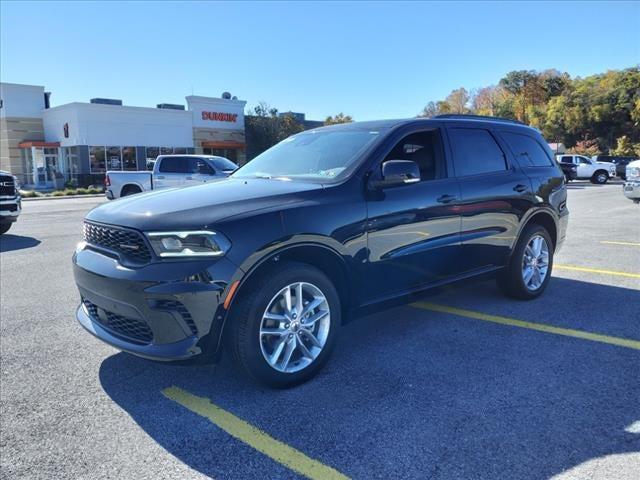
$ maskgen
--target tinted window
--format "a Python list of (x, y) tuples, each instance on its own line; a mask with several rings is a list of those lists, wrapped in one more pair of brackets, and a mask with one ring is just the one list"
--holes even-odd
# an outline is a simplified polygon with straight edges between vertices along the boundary
[(561, 163), (564, 163), (573, 164), (573, 157), (571, 156), (564, 156), (562, 157), (561, 158)]
[(165, 173), (187, 173), (188, 163), (188, 158), (182, 157), (165, 157), (161, 159), (159, 171)]
[(236, 164), (225, 158), (221, 157), (210, 158), (209, 160), (216, 170), (234, 170), (238, 168)]
[(445, 177), (444, 158), (442, 151), (441, 137), (438, 130), (413, 133), (405, 137), (399, 142), (394, 147), (384, 160), (409, 160), (417, 163), (420, 171), (422, 181)]
[(526, 135), (508, 132), (501, 132), (504, 138), (511, 149), (522, 166), (548, 166), (552, 165), (551, 161), (544, 150), (536, 140)]
[(189, 168), (190, 172), (188, 173), (210, 175), (215, 173), (213, 169), (204, 159), (191, 157), (187, 157), (189, 160)]
[(458, 177), (492, 172), (503, 171), (507, 169), (504, 153), (488, 130), (478, 129), (456, 128), (449, 130), (449, 135), (453, 152), (455, 170)]

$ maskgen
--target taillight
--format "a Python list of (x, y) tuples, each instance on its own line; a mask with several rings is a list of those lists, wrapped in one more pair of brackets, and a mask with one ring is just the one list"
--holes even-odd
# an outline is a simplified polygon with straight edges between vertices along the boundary
[(107, 187), (111, 186), (110, 179), (108, 175), (105, 175), (105, 186)]

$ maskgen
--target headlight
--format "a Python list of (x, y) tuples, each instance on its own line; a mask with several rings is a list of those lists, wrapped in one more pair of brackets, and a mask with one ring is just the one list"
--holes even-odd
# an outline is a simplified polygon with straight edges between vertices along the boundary
[(211, 231), (183, 231), (177, 232), (147, 232), (146, 234), (156, 255), (163, 258), (170, 257), (214, 257), (224, 255), (229, 249), (231, 245), (228, 239), (219, 233)]

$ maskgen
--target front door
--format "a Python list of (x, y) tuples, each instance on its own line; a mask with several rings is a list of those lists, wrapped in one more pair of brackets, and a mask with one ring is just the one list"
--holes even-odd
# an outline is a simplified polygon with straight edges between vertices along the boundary
[(410, 133), (403, 137), (382, 160), (374, 166), (372, 176), (379, 175), (382, 163), (387, 160), (410, 160), (418, 163), (421, 174), (421, 182), (370, 192), (367, 203), (368, 215), (368, 238), (369, 260), (366, 298), (371, 300), (412, 290), (437, 283), (459, 272), (460, 236), (460, 217), (456, 207), (459, 196), (459, 186), (457, 180), (448, 176), (441, 134), (438, 129)]

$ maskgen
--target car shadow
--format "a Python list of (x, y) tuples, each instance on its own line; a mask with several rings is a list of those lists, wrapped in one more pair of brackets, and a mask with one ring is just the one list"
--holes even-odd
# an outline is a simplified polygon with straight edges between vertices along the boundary
[(0, 252), (7, 252), (16, 250), (20, 250), (34, 247), (40, 244), (40, 240), (36, 239), (32, 237), (15, 235), (9, 234), (3, 234), (0, 238)]
[[(197, 472), (217, 478), (277, 478), (293, 476), (292, 472), (269, 460), (235, 440), (209, 422), (164, 397), (160, 391), (173, 385), (208, 399), (273, 436), (354, 478), (547, 478), (602, 456), (638, 451), (640, 436), (624, 429), (640, 418), (639, 351), (585, 340), (478, 321), (404, 306), (358, 319), (344, 327), (332, 360), (315, 379), (291, 390), (272, 390), (255, 384), (237, 372), (225, 355), (218, 366), (181, 367), (154, 363), (121, 353), (104, 359), (99, 374), (103, 390), (158, 444)], [(639, 291), (553, 277), (544, 296), (528, 303), (504, 299), (491, 281), (449, 290), (425, 300), (509, 317), (630, 338), (640, 339), (639, 326), (630, 324), (640, 297)]]

